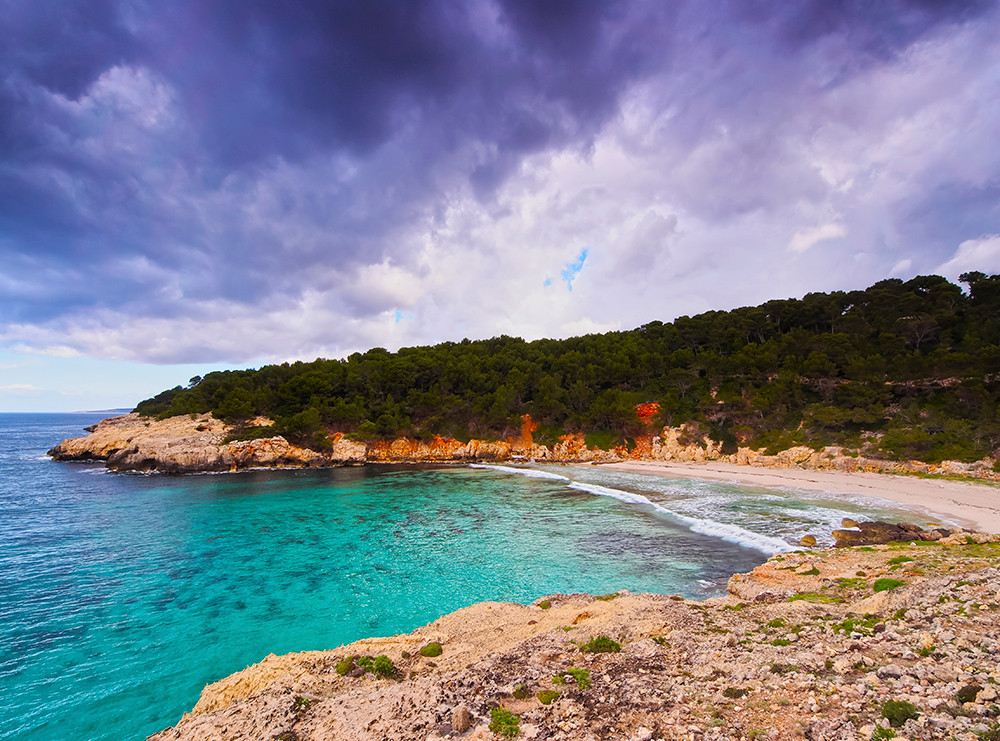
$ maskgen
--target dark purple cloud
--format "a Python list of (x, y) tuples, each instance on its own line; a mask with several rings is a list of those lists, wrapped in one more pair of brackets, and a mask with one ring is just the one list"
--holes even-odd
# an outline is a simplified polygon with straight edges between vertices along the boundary
[[(931, 266), (948, 258), (962, 241), (998, 231), (995, 195), (1000, 169), (992, 157), (967, 158), (943, 173), (944, 151), (927, 158), (899, 149), (914, 167), (890, 179), (874, 151), (933, 110), (936, 99), (953, 93), (954, 79), (923, 84), (908, 98), (894, 89), (870, 96), (882, 74), (898, 74), (960, 33), (988, 50), (998, 13), (994, 2), (763, 2), (695, 3), (509, 0), (401, 2), (100, 1), (72, 4), (0, 0), (0, 319), (7, 341), (29, 335), (72, 344), (74, 322), (89, 320), (88, 338), (133, 319), (252, 322), (253, 313), (320, 305), (350, 342), (365, 343), (364, 323), (381, 312), (406, 310), (427, 340), (457, 332), (413, 309), (420, 300), (447, 314), (458, 306), (431, 257), (460, 245), (501, 262), (507, 251), (525, 251), (495, 278), (515, 282), (542, 250), (564, 250), (536, 269), (549, 274), (590, 248), (573, 296), (585, 295), (589, 271), (636, 271), (635, 282), (649, 279), (644, 258), (679, 277), (751, 259), (719, 248), (729, 228), (755, 232), (749, 252), (815, 243), (810, 234), (847, 234), (872, 261), (867, 269), (876, 275), (900, 259), (892, 239), (909, 239), (914, 257)], [(641, 186), (539, 200), (556, 155), (590, 161), (614, 144), (636, 165), (657, 162)], [(548, 234), (541, 246), (513, 243), (500, 224), (519, 208), (548, 215), (529, 235)], [(608, 237), (621, 226), (609, 212), (602, 235), (593, 215), (630, 191), (621, 215), (643, 203), (661, 211), (635, 214), (634, 233)], [(980, 127), (990, 125), (996, 112), (986, 104), (974, 114)], [(194, 359), (211, 341), (192, 337), (185, 358)], [(850, 161), (872, 161), (867, 170), (837, 178)], [(975, 58), (954, 74), (976, 84)], [(319, 347), (316, 335), (302, 334), (297, 348)], [(604, 258), (597, 234), (620, 259)], [(135, 357), (169, 357), (135, 348)]]

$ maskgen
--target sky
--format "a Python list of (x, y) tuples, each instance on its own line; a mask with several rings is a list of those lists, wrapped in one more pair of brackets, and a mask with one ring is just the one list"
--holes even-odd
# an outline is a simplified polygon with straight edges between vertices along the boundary
[(1000, 14), (997, 2), (918, 0), (647, 0), (455, 0), (393, 1), (151, 0), (0, 0), (0, 353), (0, 412), (123, 408), (206, 371), (506, 334), (532, 339), (600, 332), (819, 291), (860, 289), (886, 277), (1000, 271)]

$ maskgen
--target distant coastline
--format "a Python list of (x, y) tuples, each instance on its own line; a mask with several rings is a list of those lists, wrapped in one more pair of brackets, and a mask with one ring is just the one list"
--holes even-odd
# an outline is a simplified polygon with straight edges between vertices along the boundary
[[(931, 520), (937, 515), (989, 531), (1000, 531), (1000, 499), (994, 486), (983, 485), (998, 478), (991, 461), (969, 464), (953, 462), (932, 465), (911, 461), (902, 463), (864, 459), (843, 455), (836, 449), (793, 448), (771, 455), (743, 448), (727, 456), (707, 437), (694, 441), (684, 428), (667, 428), (642, 440), (632, 451), (621, 448), (602, 450), (588, 447), (582, 436), (566, 436), (555, 446), (538, 445), (527, 438), (504, 441), (458, 440), (436, 437), (426, 442), (409, 438), (364, 442), (337, 435), (331, 436), (328, 450), (319, 451), (296, 446), (279, 436), (251, 440), (229, 441), (233, 428), (209, 414), (177, 416), (158, 421), (131, 413), (103, 420), (88, 429), (88, 435), (63, 441), (47, 453), (58, 461), (100, 461), (113, 470), (176, 473), (241, 470), (251, 468), (310, 468), (377, 463), (473, 463), (477, 462), (601, 464), (646, 474), (738, 482), (767, 488), (790, 487), (879, 497), (926, 511)], [(943, 475), (932, 478), (891, 475), (901, 473)]]

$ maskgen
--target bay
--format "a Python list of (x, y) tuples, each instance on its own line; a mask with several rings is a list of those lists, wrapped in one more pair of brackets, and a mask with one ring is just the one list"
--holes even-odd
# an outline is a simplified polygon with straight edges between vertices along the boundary
[(629, 474), (584, 466), (520, 469), (511, 466), (375, 467), (179, 476), (112, 474), (98, 464), (52, 462), (43, 453), (63, 438), (77, 435), (100, 416), (0, 414), (0, 698), (0, 737), (32, 741), (59, 739), (140, 739), (177, 721), (195, 702), (203, 686), (274, 653), (331, 648), (365, 637), (410, 631), (460, 607), (486, 600), (529, 602), (547, 593), (634, 591), (682, 594), (693, 599), (723, 594), (728, 575), (753, 568), (773, 552), (851, 515), (898, 517), (900, 512), (882, 503)]

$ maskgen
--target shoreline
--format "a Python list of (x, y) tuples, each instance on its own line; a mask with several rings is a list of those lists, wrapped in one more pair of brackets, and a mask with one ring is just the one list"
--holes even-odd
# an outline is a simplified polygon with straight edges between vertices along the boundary
[(763, 468), (719, 462), (691, 463), (634, 460), (604, 464), (600, 466), (616, 470), (660, 476), (730, 482), (767, 488), (787, 487), (832, 493), (854, 494), (875, 497), (919, 509), (929, 515), (949, 518), (956, 524), (987, 532), (1000, 532), (1000, 490), (987, 484), (941, 479), (926, 479), (903, 475), (788, 468)]

